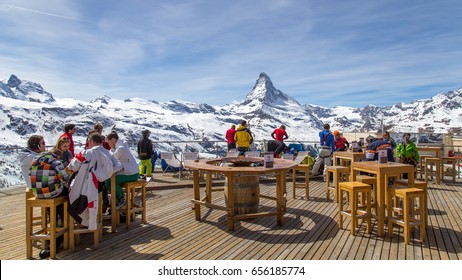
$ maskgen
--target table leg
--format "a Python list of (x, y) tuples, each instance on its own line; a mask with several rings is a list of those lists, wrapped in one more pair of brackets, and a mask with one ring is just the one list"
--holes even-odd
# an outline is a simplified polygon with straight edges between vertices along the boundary
[(207, 173), (206, 176), (206, 201), (207, 203), (211, 203), (212, 195), (211, 186), (212, 188), (212, 175), (211, 173)]
[(227, 218), (228, 230), (233, 232), (234, 228), (234, 188), (233, 190), (234, 184), (234, 175), (232, 174), (226, 174), (228, 180), (227, 181), (228, 185), (227, 186), (227, 197), (228, 199), (226, 207), (227, 209)]
[(285, 210), (285, 188), (286, 180), (285, 171), (283, 172), (278, 172), (276, 176), (276, 200), (277, 206), (276, 204), (277, 210), (277, 225), (281, 226), (283, 223), (284, 216)]
[[(201, 200), (200, 199), (199, 179), (199, 171), (195, 170), (194, 172), (193, 170), (193, 183), (194, 199), (197, 201)], [(195, 203), (194, 204), (195, 218), (196, 220), (200, 220), (201, 219), (200, 206), (199, 204)]]
[(306, 199), (309, 200), (309, 173), (310, 173), (309, 171), (309, 167), (307, 167), (307, 169), (305, 171), (305, 179), (306, 195)]
[(118, 212), (116, 209), (116, 204), (117, 200), (116, 195), (116, 180), (115, 175), (114, 173), (111, 177), (111, 202), (111, 231), (112, 233), (116, 232), (117, 222), (117, 218)]
[(384, 230), (385, 210), (385, 201), (386, 193), (388, 185), (386, 180), (387, 178), (388, 177), (383, 174), (379, 173), (377, 175), (377, 218), (378, 222), (377, 229), (377, 233), (380, 237), (384, 236)]

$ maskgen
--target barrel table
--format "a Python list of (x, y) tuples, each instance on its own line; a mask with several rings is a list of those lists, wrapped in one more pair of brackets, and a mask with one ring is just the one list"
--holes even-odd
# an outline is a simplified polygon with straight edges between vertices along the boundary
[[(194, 198), (190, 201), (194, 204), (195, 220), (201, 220), (201, 206), (213, 209), (221, 210), (226, 212), (227, 218), (228, 230), (233, 232), (235, 220), (249, 219), (264, 216), (276, 216), (278, 226), (282, 225), (286, 207), (286, 172), (293, 167), (297, 165), (295, 161), (276, 158), (272, 168), (267, 168), (263, 166), (263, 158), (247, 158), (233, 158), (201, 159), (186, 163), (185, 167), (193, 171), (193, 180)], [(275, 192), (275, 197), (258, 194), (259, 198), (269, 199), (275, 201), (275, 211), (258, 212), (258, 207), (253, 208), (255, 205), (255, 199), (250, 199), (250, 206), (240, 206), (236, 200), (235, 190), (237, 185), (242, 187), (243, 181), (246, 188), (255, 185), (255, 177), (262, 174), (272, 174), (276, 177)], [(216, 189), (212, 189), (212, 173), (222, 173), (226, 178), (226, 187), (224, 188), (226, 200), (226, 206), (215, 204), (211, 202), (212, 191), (216, 191)], [(200, 179), (199, 172), (206, 173), (206, 186), (205, 197), (201, 199), (200, 192)], [(238, 194), (237, 198), (243, 198), (245, 203), (246, 198)]]

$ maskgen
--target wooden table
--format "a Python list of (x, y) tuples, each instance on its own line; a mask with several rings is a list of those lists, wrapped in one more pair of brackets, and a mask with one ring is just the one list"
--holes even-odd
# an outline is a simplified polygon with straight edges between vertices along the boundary
[(435, 154), (435, 158), (437, 158), (441, 159), (441, 152), (442, 148), (439, 146), (423, 146), (417, 145), (419, 146), (416, 146), (419, 153), (422, 152), (430, 152)]
[[(227, 216), (228, 230), (233, 231), (235, 220), (248, 219), (263, 216), (277, 216), (277, 225), (282, 225), (286, 206), (286, 171), (297, 165), (296, 161), (274, 158), (274, 168), (266, 168), (263, 166), (252, 167), (248, 166), (244, 167), (226, 166), (219, 166), (223, 159), (216, 159), (212, 160), (202, 159), (192, 162), (185, 163), (185, 167), (193, 170), (193, 180), (194, 198), (190, 201), (194, 204), (195, 220), (201, 220), (201, 205), (209, 208), (221, 210), (227, 212)], [(261, 212), (246, 214), (234, 214), (234, 203), (235, 205), (233, 188), (235, 175), (250, 175), (269, 174), (271, 173), (276, 176), (276, 197), (272, 197), (260, 195), (260, 197), (276, 201), (276, 211), (272, 212)], [(228, 200), (227, 205), (223, 206), (211, 203), (212, 187), (212, 173), (221, 173), (225, 175), (227, 179), (227, 196)], [(201, 199), (200, 192), (199, 172), (204, 172), (206, 175), (206, 194), (205, 198)]]
[(345, 161), (345, 160), (351, 163), (352, 162), (356, 162), (365, 159), (365, 153), (356, 152), (346, 151), (335, 151), (333, 155), (333, 165), (337, 165), (337, 162), (338, 160)]
[(352, 181), (356, 181), (357, 172), (360, 171), (375, 174), (377, 178), (376, 189), (377, 187), (377, 196), (376, 201), (378, 225), (377, 236), (384, 236), (385, 204), (387, 194), (388, 182), (388, 177), (393, 176), (399, 176), (406, 173), (408, 174), (409, 187), (413, 187), (414, 183), (414, 166), (410, 165), (393, 162), (383, 163), (379, 163), (375, 161), (363, 161), (359, 162), (352, 162), (351, 175), (350, 177)]

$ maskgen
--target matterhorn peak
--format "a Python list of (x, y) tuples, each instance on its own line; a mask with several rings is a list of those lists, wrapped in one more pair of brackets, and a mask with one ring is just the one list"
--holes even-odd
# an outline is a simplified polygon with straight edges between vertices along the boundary
[(277, 105), (289, 103), (295, 103), (299, 105), (298, 102), (293, 99), (279, 90), (275, 88), (270, 78), (266, 73), (262, 72), (256, 82), (252, 90), (246, 97), (246, 104), (254, 102), (259, 102), (263, 104), (270, 105)]

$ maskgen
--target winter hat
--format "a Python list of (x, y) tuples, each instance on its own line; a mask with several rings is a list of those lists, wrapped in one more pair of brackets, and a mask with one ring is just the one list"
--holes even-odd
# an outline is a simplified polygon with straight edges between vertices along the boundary
[(341, 133), (337, 130), (335, 130), (333, 134), (336, 136), (339, 136), (340, 134)]
[(231, 128), (235, 128), (236, 127), (234, 123), (233, 125), (232, 123)]

